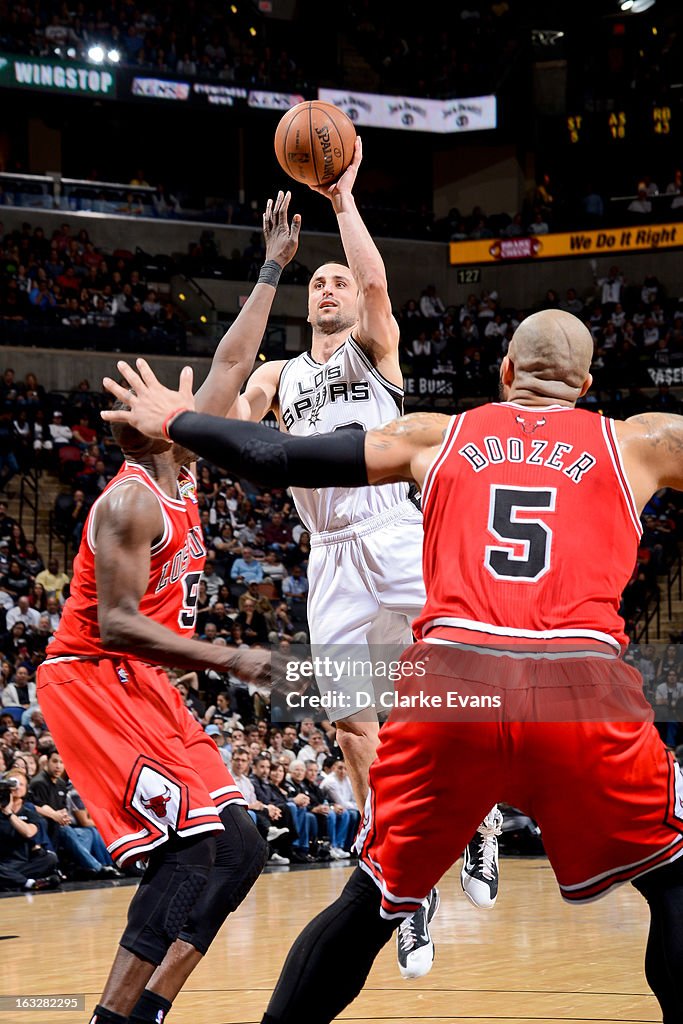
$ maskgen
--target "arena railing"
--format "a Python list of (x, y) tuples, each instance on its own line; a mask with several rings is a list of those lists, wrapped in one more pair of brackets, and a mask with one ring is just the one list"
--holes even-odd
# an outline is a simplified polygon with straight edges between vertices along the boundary
[[(41, 473), (40, 469), (34, 465), (24, 470), (20, 478), (19, 497), (19, 510), (18, 514), (19, 524), (27, 536), (37, 537), (39, 506), (39, 481)], [(30, 518), (33, 527), (26, 529), (26, 523)]]
[(667, 614), (670, 621), (672, 618), (672, 593), (677, 584), (678, 601), (683, 601), (683, 582), (682, 559), (680, 549), (678, 549), (676, 554), (668, 567), (667, 574)]
[(632, 640), (633, 643), (641, 643), (648, 644), (650, 641), (650, 629), (653, 621), (655, 625), (654, 636), (656, 640), (660, 637), (661, 621), (661, 602), (658, 590), (653, 596), (648, 598), (644, 609), (634, 626)]

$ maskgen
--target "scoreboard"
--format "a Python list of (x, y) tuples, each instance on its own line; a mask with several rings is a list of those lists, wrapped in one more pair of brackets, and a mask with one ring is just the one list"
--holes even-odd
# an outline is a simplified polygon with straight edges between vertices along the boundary
[(681, 112), (671, 105), (653, 106), (647, 108), (629, 109), (625, 108), (599, 112), (582, 112), (570, 113), (566, 116), (564, 129), (565, 141), (572, 145), (629, 142), (642, 143), (672, 136), (682, 123)]

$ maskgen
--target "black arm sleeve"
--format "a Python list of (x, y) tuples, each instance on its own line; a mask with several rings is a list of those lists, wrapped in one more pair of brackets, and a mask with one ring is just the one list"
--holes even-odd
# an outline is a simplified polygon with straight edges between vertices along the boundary
[(187, 412), (179, 415), (170, 424), (169, 435), (173, 441), (230, 472), (264, 486), (275, 487), (295, 486), (309, 488), (337, 486), (342, 487), (368, 486), (364, 449), (365, 431), (352, 429), (337, 431), (331, 434), (306, 437), (295, 437), (259, 424)]

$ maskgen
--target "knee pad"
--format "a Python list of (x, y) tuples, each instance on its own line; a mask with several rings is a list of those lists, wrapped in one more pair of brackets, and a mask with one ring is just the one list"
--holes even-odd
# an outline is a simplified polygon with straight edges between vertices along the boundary
[(205, 889), (193, 908), (184, 927), (178, 937), (192, 945), (204, 955), (229, 914), (235, 911), (244, 899), (261, 873), (267, 859), (268, 848), (245, 808), (241, 806), (229, 805), (220, 814), (226, 830), (216, 836), (216, 859)]
[(207, 884), (216, 856), (216, 837), (211, 834), (187, 839), (174, 837), (153, 853), (136, 894), (129, 907), (127, 925), (119, 944), (139, 958), (157, 965), (162, 961), (170, 945), (175, 941)]

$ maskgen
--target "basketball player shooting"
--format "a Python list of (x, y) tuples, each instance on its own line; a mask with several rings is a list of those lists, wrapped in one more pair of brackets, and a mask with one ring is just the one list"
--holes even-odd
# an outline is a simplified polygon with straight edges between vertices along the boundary
[[(399, 360), (399, 327), (393, 316), (383, 260), (356, 207), (353, 190), (362, 158), (362, 142), (357, 138), (352, 163), (332, 186), (309, 186), (332, 202), (348, 266), (335, 262), (322, 265), (312, 274), (308, 295), (308, 319), (312, 331), (310, 351), (288, 361), (272, 361), (256, 368), (229, 416), (257, 422), (273, 411), (282, 430), (300, 438), (338, 431), (370, 429), (399, 416), (403, 410), (403, 381)], [(410, 623), (424, 606), (425, 594), (422, 573), (423, 519), (403, 481), (353, 491), (344, 487), (292, 488), (299, 517), (311, 534), (308, 616), (312, 649), (322, 659), (332, 651), (337, 660), (368, 664), (379, 646), (402, 649), (411, 641)], [(368, 770), (376, 752), (379, 728), (376, 714), (368, 704), (375, 698), (371, 677), (355, 675), (338, 679), (317, 675), (318, 688), (327, 701), (326, 712), (335, 725), (359, 809), (367, 798)], [(497, 838), (503, 818), (495, 805), (465, 848), (461, 878), (463, 889), (475, 905), (489, 909), (495, 904), (498, 888)], [(439, 904), (436, 890), (414, 919), (397, 936), (399, 968), (404, 978), (420, 977), (430, 971), (435, 951), (427, 927)], [(234, 360), (252, 366), (261, 335), (257, 335), (246, 353), (234, 346)], [(279, 269), (273, 266), (273, 284), (277, 284)], [(360, 691), (369, 698), (361, 703), (356, 696)]]
[[(473, 679), (509, 698), (510, 708), (471, 721), (442, 717), (428, 722), (394, 712), (381, 732), (377, 756), (370, 770), (370, 800), (358, 842), (360, 862), (338, 900), (306, 926), (289, 954), (262, 1024), (329, 1024), (361, 990), (375, 957), (397, 927), (431, 891), (496, 794), (532, 814), (542, 828), (544, 844), (563, 897), (573, 903), (589, 902), (628, 880), (647, 898), (652, 919), (644, 967), (667, 1024), (683, 1020), (683, 776), (653, 725), (639, 674), (620, 658), (628, 642), (618, 611), (621, 593), (633, 570), (640, 536), (639, 515), (654, 492), (666, 486), (683, 491), (683, 416), (650, 413), (619, 422), (574, 407), (590, 386), (593, 339), (581, 321), (567, 313), (549, 309), (525, 319), (515, 333), (501, 367), (502, 400), (451, 417), (416, 413), (374, 430), (304, 438), (277, 436), (259, 425), (219, 420), (179, 410), (192, 409), (191, 370), (182, 371), (180, 393), (162, 388), (143, 360), (124, 374), (137, 392), (130, 411), (108, 413), (155, 437), (169, 437), (238, 473), (276, 485), (360, 487), (412, 480), (423, 490), (427, 603), (413, 626), (419, 641), (403, 655), (407, 665), (421, 658), (433, 663), (421, 688), (467, 690)], [(340, 947), (345, 950), (344, 973), (334, 972)], [(104, 382), (115, 395), (125, 394), (112, 380)], [(409, 694), (409, 674), (396, 687)], [(572, 715), (557, 716), (557, 699)]]
[[(267, 854), (238, 789), (212, 741), (190, 715), (158, 664), (212, 670), (258, 684), (269, 682), (270, 652), (237, 650), (194, 640), (197, 594), (205, 556), (193, 475), (185, 468), (196, 456), (169, 441), (151, 441), (127, 424), (112, 425), (127, 462), (95, 503), (86, 521), (69, 598), (59, 627), (38, 675), (40, 702), (69, 774), (90, 809), (116, 863), (123, 866), (145, 858), (148, 866), (132, 902), (116, 958), (90, 1024), (161, 1024), (180, 988), (205, 954), (228, 914), (237, 908), (261, 873)], [(224, 416), (239, 391), (245, 369), (226, 355), (257, 333), (260, 340), (276, 292), (270, 283), (260, 281), (218, 347), (208, 377), (197, 395), (198, 408)], [(300, 220), (287, 224), (288, 196), (280, 193), (263, 214), (267, 259), (283, 268), (296, 253)]]

